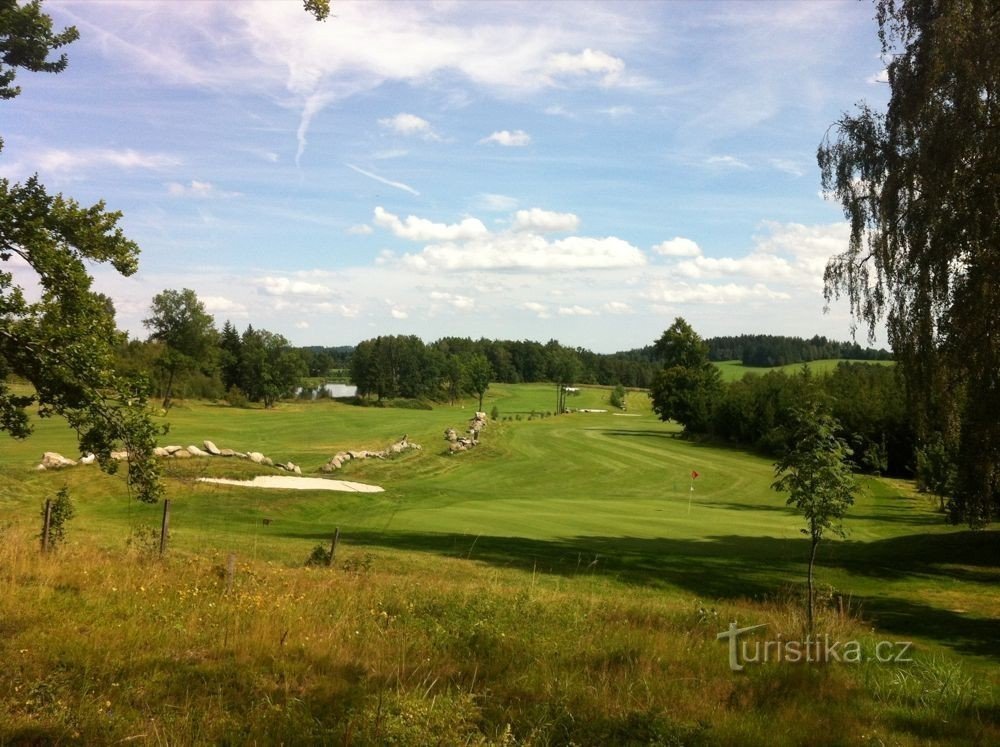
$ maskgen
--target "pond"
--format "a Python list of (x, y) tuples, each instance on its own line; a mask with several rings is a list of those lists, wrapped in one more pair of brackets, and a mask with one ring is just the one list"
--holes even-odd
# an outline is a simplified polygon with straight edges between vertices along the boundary
[[(327, 383), (314, 389), (306, 389), (305, 391), (311, 393), (311, 398), (316, 399), (321, 389), (325, 391), (325, 396), (332, 398), (351, 398), (357, 396), (357, 386), (339, 383)], [(295, 396), (300, 399), (304, 390), (300, 387), (295, 389)]]

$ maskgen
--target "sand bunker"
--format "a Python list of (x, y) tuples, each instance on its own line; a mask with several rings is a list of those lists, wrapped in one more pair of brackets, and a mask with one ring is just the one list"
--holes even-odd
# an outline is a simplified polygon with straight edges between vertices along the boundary
[(258, 476), (250, 480), (238, 480), (222, 478), (197, 478), (201, 482), (244, 487), (279, 489), (308, 490), (321, 490), (370, 493), (383, 492), (383, 488), (374, 485), (338, 480), (332, 480), (321, 478), (282, 476)]

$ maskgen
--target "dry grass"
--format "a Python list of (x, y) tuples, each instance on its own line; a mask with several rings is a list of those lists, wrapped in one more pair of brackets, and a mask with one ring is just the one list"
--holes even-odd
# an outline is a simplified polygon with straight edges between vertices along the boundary
[[(959, 743), (996, 743), (1000, 738), (990, 687), (971, 684), (957, 657), (893, 677), (894, 669), (844, 665), (764, 665), (733, 675), (716, 635), (731, 619), (793, 634), (802, 628), (800, 606), (788, 601), (727, 603), (713, 610), (692, 598), (627, 587), (599, 576), (553, 577), (398, 551), (342, 551), (333, 570), (239, 560), (229, 589), (224, 554), (181, 555), (155, 560), (142, 538), (119, 551), (71, 543), (48, 557), (40, 554), (33, 536), (9, 528), (0, 539), (0, 661), (0, 743), (35, 742), (173, 744), (225, 743), (462, 744), (743, 744), (853, 743), (920, 744), (928, 738)], [(822, 618), (823, 630), (840, 639), (873, 637), (860, 621), (829, 610)], [(952, 691), (933, 692), (943, 675)]]

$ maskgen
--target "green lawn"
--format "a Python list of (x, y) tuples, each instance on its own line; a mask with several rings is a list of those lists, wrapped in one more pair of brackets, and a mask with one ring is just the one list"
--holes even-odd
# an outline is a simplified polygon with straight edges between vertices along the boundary
[[(748, 373), (765, 374), (771, 371), (781, 371), (788, 374), (795, 373), (801, 370), (803, 364), (791, 364), (783, 366), (767, 367), (744, 366), (740, 360), (714, 362), (716, 366), (720, 371), (724, 381), (731, 381), (740, 379)], [(834, 359), (824, 359), (809, 362), (805, 364), (815, 373), (821, 374), (831, 372), (841, 363), (862, 363), (874, 365), (894, 365), (894, 361), (869, 361)]]

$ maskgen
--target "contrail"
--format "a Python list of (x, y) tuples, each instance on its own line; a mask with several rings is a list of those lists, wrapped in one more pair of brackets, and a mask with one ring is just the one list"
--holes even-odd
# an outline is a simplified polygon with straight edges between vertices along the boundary
[(365, 170), (351, 164), (344, 164), (349, 168), (367, 177), (387, 185), (410, 193), (419, 197), (420, 193), (405, 183), (394, 181), (387, 179)]

